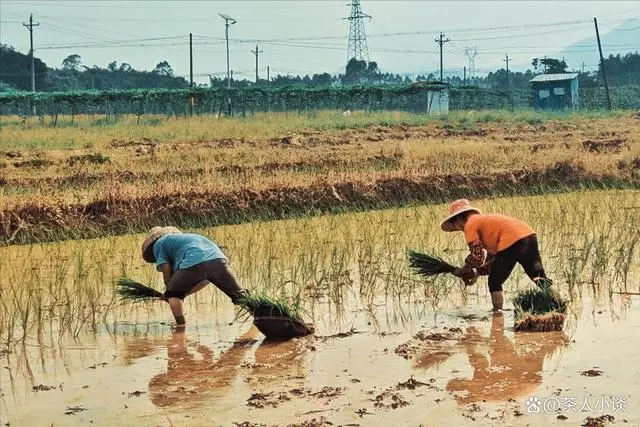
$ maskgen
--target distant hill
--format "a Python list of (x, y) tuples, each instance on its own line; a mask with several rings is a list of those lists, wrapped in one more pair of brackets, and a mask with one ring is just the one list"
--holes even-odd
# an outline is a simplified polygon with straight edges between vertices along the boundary
[[(614, 30), (606, 33), (600, 31), (600, 35), (604, 57), (606, 58), (610, 55), (615, 55), (619, 54), (623, 56), (627, 53), (636, 52), (640, 51), (640, 20), (629, 20)], [(594, 28), (593, 36), (578, 41), (566, 47), (561, 53), (554, 57), (564, 57), (570, 69), (580, 70), (583, 62), (585, 63), (585, 71), (597, 68), (599, 61), (599, 57), (597, 41)]]

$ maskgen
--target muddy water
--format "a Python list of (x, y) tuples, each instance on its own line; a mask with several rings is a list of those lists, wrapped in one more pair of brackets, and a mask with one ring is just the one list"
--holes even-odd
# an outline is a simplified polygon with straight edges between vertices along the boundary
[[(610, 293), (618, 291), (638, 291), (637, 225), (640, 220), (640, 192), (599, 192), (482, 201), (481, 209), (517, 215), (539, 230), (545, 264), (563, 295), (574, 297), (563, 333), (513, 333), (513, 311), (493, 317), (484, 279), (474, 288), (462, 288), (454, 279), (423, 281), (407, 270), (406, 248), (437, 250), (454, 263), (466, 255), (463, 239), (440, 232), (438, 225), (446, 206), (431, 206), (224, 227), (200, 231), (223, 244), (239, 277), (251, 290), (301, 292), (305, 310), (317, 327), (316, 336), (283, 343), (267, 343), (257, 331), (234, 320), (233, 309), (216, 289), (208, 289), (187, 300), (188, 329), (179, 332), (171, 329), (169, 309), (159, 302), (147, 306), (115, 305), (110, 283), (123, 274), (158, 287), (158, 274), (138, 257), (142, 235), (0, 248), (0, 336), (0, 425), (165, 425), (365, 425), (580, 425), (587, 417), (614, 416), (617, 424), (640, 425), (640, 396), (636, 382), (640, 369), (640, 296)], [(515, 289), (530, 285), (518, 267), (505, 286), (508, 299)]]
[[(1, 365), (2, 402), (1, 411), (2, 425), (230, 425), (246, 423), (287, 425), (315, 419), (318, 425), (325, 421), (338, 425), (440, 425), (445, 424), (518, 425), (579, 424), (588, 416), (613, 415), (617, 421), (640, 426), (640, 396), (637, 392), (637, 379), (640, 372), (640, 297), (631, 296), (600, 302), (589, 300), (575, 301), (564, 332), (544, 333), (513, 333), (513, 312), (496, 317), (487, 311), (487, 304), (445, 307), (437, 313), (418, 314), (407, 306), (404, 316), (389, 317), (385, 306), (372, 313), (346, 310), (338, 325), (328, 317), (318, 323), (317, 335), (283, 343), (268, 343), (251, 325), (231, 323), (233, 312), (228, 310), (209, 316), (199, 312), (197, 321), (183, 331), (176, 331), (162, 321), (162, 313), (135, 324), (120, 323), (113, 328), (48, 346), (31, 345), (18, 347), (4, 357)], [(403, 345), (411, 351), (398, 355), (395, 350)], [(527, 404), (527, 399), (536, 397), (538, 405)], [(591, 376), (581, 374), (590, 370)]]

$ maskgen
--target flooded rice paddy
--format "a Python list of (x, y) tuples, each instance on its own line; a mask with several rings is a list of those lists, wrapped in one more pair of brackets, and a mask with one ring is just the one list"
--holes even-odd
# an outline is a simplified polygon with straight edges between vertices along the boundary
[[(1, 425), (242, 425), (362, 425), (582, 425), (589, 416), (593, 426), (612, 417), (616, 424), (640, 425), (640, 405), (636, 382), (640, 369), (640, 248), (640, 191), (574, 193), (541, 197), (486, 200), (477, 203), (484, 211), (506, 213), (524, 219), (538, 231), (543, 259), (560, 292), (572, 301), (563, 332), (513, 333), (513, 310), (498, 316), (491, 315), (486, 279), (467, 289), (451, 277), (430, 281), (414, 276), (407, 267), (406, 248), (436, 253), (457, 264), (465, 257), (463, 236), (440, 232), (437, 226), (447, 207), (433, 206), (262, 223), (198, 230), (223, 246), (242, 282), (250, 289), (299, 300), (316, 329), (316, 335), (282, 343), (269, 343), (249, 324), (236, 321), (233, 306), (212, 286), (188, 300), (186, 331), (172, 329), (170, 311), (160, 302), (134, 306), (116, 301), (111, 283), (123, 274), (161, 289), (159, 275), (139, 258), (141, 235), (0, 248), (1, 333), (0, 416)], [(508, 300), (515, 290), (530, 285), (518, 266), (504, 288)]]

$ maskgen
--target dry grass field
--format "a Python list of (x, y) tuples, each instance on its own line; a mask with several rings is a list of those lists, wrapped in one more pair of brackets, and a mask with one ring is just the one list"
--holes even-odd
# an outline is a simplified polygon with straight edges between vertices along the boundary
[(446, 200), (459, 195), (472, 196), (533, 193), (585, 186), (637, 186), (640, 166), (640, 121), (628, 113), (555, 115), (534, 113), (482, 112), (456, 113), (446, 118), (419, 116), (406, 113), (360, 114), (345, 117), (337, 113), (324, 112), (311, 116), (289, 117), (268, 116), (239, 119), (196, 118), (192, 119), (147, 118), (139, 125), (134, 118), (122, 117), (116, 124), (106, 124), (88, 117), (76, 118), (73, 125), (61, 121), (56, 128), (14, 118), (2, 122), (3, 150), (0, 156), (0, 235), (5, 244), (73, 237), (90, 237), (141, 230), (160, 221), (200, 226), (307, 215), (320, 212), (367, 209)]

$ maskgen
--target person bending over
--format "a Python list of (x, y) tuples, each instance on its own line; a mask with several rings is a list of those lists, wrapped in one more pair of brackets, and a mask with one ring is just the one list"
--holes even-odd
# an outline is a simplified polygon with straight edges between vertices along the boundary
[(460, 277), (468, 283), (472, 283), (477, 276), (488, 275), (488, 283), (493, 307), (493, 311), (501, 311), (504, 303), (503, 285), (512, 272), (517, 262), (521, 265), (531, 280), (541, 287), (551, 285), (552, 281), (547, 278), (539, 251), (536, 233), (531, 227), (519, 220), (507, 216), (495, 214), (483, 214), (476, 208), (472, 207), (469, 201), (465, 199), (461, 199), (452, 203), (449, 216), (441, 224), (441, 229), (446, 232), (463, 231), (471, 253), (466, 257), (464, 266), (456, 270), (453, 274)]
[(185, 297), (203, 289), (210, 281), (230, 298), (233, 304), (237, 304), (238, 299), (249, 294), (241, 287), (229, 265), (227, 258), (216, 244), (207, 238), (198, 234), (184, 233), (176, 227), (166, 227), (155, 227), (150, 230), (142, 245), (142, 257), (148, 263), (155, 263), (158, 271), (162, 272), (166, 289), (164, 296), (170, 307), (173, 315), (178, 326), (185, 326), (185, 321), (183, 301)]

